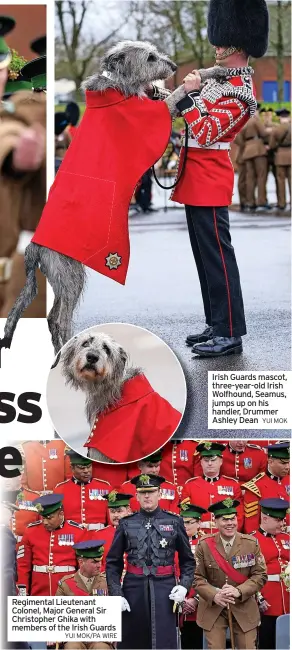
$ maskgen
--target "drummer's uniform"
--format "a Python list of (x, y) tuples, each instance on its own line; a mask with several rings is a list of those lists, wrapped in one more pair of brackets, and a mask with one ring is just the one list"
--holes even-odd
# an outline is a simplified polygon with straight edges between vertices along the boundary
[[(230, 146), (236, 135), (255, 113), (257, 104), (254, 95), (252, 78), (253, 70), (249, 67), (241, 68), (226, 68), (227, 80), (222, 83), (210, 78), (205, 82), (201, 91), (192, 91), (178, 103), (177, 107), (187, 123), (188, 152), (186, 166), (181, 178), (171, 196), (174, 201), (185, 204), (190, 239), (199, 277), (204, 307), (206, 323), (213, 327), (213, 335), (221, 337), (239, 337), (246, 334), (246, 328), (239, 273), (229, 230), (228, 206), (232, 203), (234, 180), (234, 173), (230, 157)], [(178, 176), (182, 167), (184, 148), (182, 148), (179, 161)]]
[(228, 444), (222, 454), (223, 462), (221, 469), (223, 475), (236, 479), (241, 486), (243, 483), (253, 479), (258, 473), (265, 472), (267, 464), (267, 456), (264, 450), (257, 445), (251, 444), (248, 443), (244, 451), (236, 451)]
[(21, 443), (20, 450), (24, 458), (23, 472), (21, 479), (22, 486), (36, 492), (43, 493), (52, 492), (57, 484), (71, 476), (69, 460), (65, 453), (65, 444), (62, 440), (56, 439), (44, 441), (26, 441)]

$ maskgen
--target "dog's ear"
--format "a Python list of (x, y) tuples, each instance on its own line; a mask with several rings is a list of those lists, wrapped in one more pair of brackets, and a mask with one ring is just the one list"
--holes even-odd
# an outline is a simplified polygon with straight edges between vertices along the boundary
[(120, 357), (124, 365), (125, 366), (128, 360), (128, 355), (126, 351), (121, 347), (120, 346), (119, 351)]
[(58, 364), (60, 360), (61, 356), (61, 352), (60, 350), (57, 354), (53, 364), (51, 367), (51, 369), (54, 369)]
[(106, 70), (111, 71), (115, 71), (121, 63), (123, 63), (125, 59), (125, 54), (121, 52), (119, 53), (112, 54), (103, 58), (103, 66)]

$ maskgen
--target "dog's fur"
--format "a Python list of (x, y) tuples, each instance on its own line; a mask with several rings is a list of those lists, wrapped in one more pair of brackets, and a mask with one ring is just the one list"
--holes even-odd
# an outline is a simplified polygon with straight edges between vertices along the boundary
[[(124, 383), (135, 376), (142, 373), (142, 368), (131, 366), (127, 353), (121, 345), (105, 333), (93, 333), (89, 331), (74, 338), (66, 345), (60, 356), (61, 367), (66, 383), (78, 390), (82, 390), (86, 396), (86, 416), (91, 429), (97, 415), (101, 414), (120, 400)], [(94, 453), (95, 459), (102, 460), (101, 456), (97, 457)]]
[[(86, 273), (84, 266), (79, 262), (52, 250), (34, 243), (30, 243), (25, 252), (26, 283), (8, 316), (4, 331), (4, 339), (0, 340), (0, 347), (10, 347), (14, 332), (18, 321), (22, 313), (29, 305), (37, 295), (36, 270), (38, 266), (54, 290), (54, 304), (48, 316), (48, 324), (55, 353), (71, 338), (73, 313), (81, 297), (85, 287)], [(83, 84), (84, 89), (104, 91), (108, 88), (114, 88), (119, 90), (127, 96), (145, 96), (150, 84), (158, 79), (165, 79), (172, 76), (177, 66), (165, 55), (159, 52), (155, 46), (148, 42), (132, 41), (124, 41), (111, 48), (103, 59), (101, 65), (101, 73), (89, 77)], [(180, 86), (165, 99), (171, 114), (176, 115), (176, 103), (185, 96), (184, 86)], [(225, 78), (224, 68), (216, 67), (201, 71), (202, 82), (209, 77)]]

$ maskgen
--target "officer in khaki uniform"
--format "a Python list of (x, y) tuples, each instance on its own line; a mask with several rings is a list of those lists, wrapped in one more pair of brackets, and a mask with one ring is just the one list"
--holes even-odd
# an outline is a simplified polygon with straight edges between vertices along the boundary
[(240, 203), (240, 207), (241, 211), (245, 210), (247, 202), (246, 187), (246, 173), (247, 169), (246, 161), (243, 160), (243, 153), (245, 145), (245, 141), (241, 130), (235, 138), (234, 142), (238, 147), (238, 149), (235, 160), (237, 166), (238, 174), (238, 190)]
[(252, 650), (256, 648), (257, 629), (260, 622), (259, 610), (255, 597), (267, 580), (266, 565), (257, 540), (253, 536), (237, 533), (236, 505), (239, 503), (229, 498), (215, 503), (209, 509), (214, 514), (219, 532), (214, 535), (208, 535), (199, 541), (196, 551), (196, 565), (194, 583), (194, 587), (199, 596), (199, 601), (197, 615), (197, 624), (203, 628), (208, 644), (209, 650), (226, 648), (226, 631), (229, 626), (232, 646), (240, 650), (247, 649)]
[[(9, 94), (13, 92), (8, 101), (2, 102), (0, 113), (0, 207), (0, 294), (0, 316), (6, 318), (25, 283), (24, 251), (30, 240), (40, 218), (45, 203), (46, 189), (46, 160), (45, 141), (46, 107), (45, 95), (41, 91), (45, 89), (45, 57), (40, 57), (22, 67), (21, 73), (26, 84), (30, 84), (34, 91), (18, 90), (19, 81), (10, 83)], [(36, 156), (38, 161), (29, 171), (16, 165), (15, 156), (19, 143), (29, 133), (37, 140), (41, 155)], [(25, 313), (25, 317), (46, 317), (46, 286), (44, 277), (38, 270), (37, 274), (38, 288), (38, 297)], [(26, 141), (29, 149), (30, 142)], [(34, 132), (29, 132), (30, 127)]]
[[(79, 567), (78, 571), (71, 575), (66, 576), (60, 580), (56, 596), (104, 596), (108, 595), (105, 574), (100, 572), (104, 547), (104, 540), (87, 540), (76, 544), (72, 547), (75, 549)], [(79, 641), (69, 641), (64, 644), (64, 650), (80, 650), (90, 648), (91, 650), (100, 649), (108, 649), (113, 647), (110, 643), (102, 642), (91, 642), (87, 643)]]
[[(266, 137), (266, 130), (257, 112), (255, 117), (251, 118), (242, 130), (242, 137), (244, 141), (244, 147), (242, 155), (242, 161), (246, 163), (246, 192), (247, 206), (252, 210), (260, 208), (268, 209), (266, 188), (268, 169), (267, 149), (263, 139)], [(257, 187), (257, 202), (255, 198), (255, 191)]]
[(286, 178), (288, 182), (290, 198), (290, 204), (291, 202), (291, 124), (290, 111), (286, 109), (281, 109), (276, 111), (276, 113), (280, 119), (280, 124), (273, 129), (270, 136), (269, 145), (270, 151), (275, 152), (275, 162), (277, 181), (277, 206), (280, 210), (284, 210), (286, 206)]

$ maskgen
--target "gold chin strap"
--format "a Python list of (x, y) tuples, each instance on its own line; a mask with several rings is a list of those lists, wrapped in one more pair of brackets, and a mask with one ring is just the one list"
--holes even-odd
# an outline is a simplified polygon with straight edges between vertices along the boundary
[(220, 61), (225, 59), (233, 54), (237, 52), (241, 52), (242, 51), (234, 46), (231, 46), (227, 48), (220, 54), (215, 54), (216, 61)]

